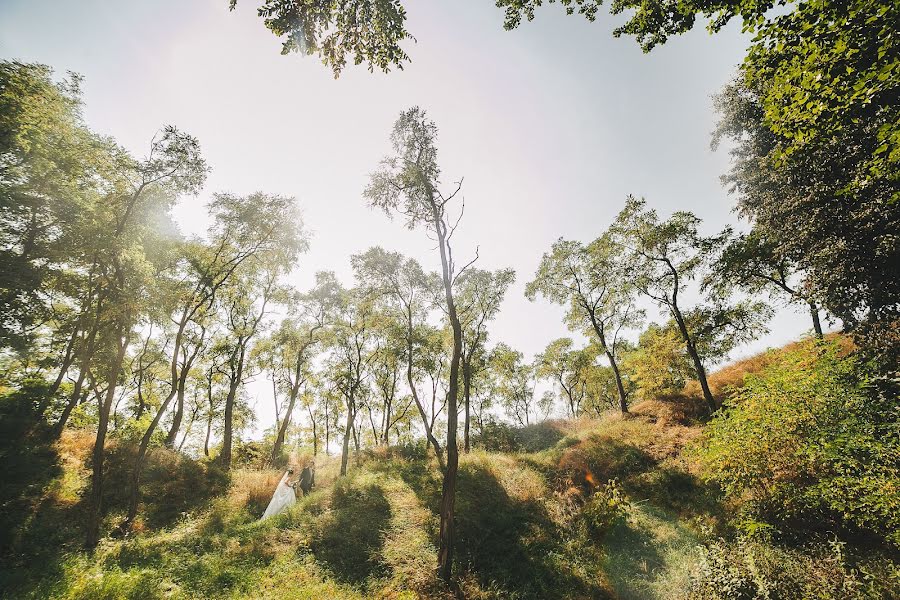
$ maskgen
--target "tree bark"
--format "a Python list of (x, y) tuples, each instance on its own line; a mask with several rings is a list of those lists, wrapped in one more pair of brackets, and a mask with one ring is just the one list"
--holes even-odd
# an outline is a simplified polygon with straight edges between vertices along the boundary
[(607, 357), (614, 374), (619, 400), (619, 404), (620, 410), (623, 415), (628, 413), (627, 402), (627, 398), (622, 379), (621, 374), (613, 353), (607, 344), (605, 337), (604, 327), (597, 320), (594, 313), (589, 311), (592, 326)]
[(442, 275), (446, 303), (453, 336), (453, 347), (450, 366), (447, 405), (448, 411), (446, 454), (447, 461), (442, 486), (442, 494), (440, 506), (440, 539), (438, 557), (438, 566), (439, 574), (446, 583), (452, 584), (453, 557), (455, 538), (455, 505), (458, 469), (457, 423), (458, 415), (459, 368), (462, 351), (462, 333), (461, 324), (457, 314), (452, 291), (452, 271), (447, 252), (446, 226), (438, 212), (433, 190), (429, 190), (431, 195), (433, 222), (437, 236), (442, 268)]
[(348, 401), (347, 419), (343, 438), (340, 471), (340, 476), (346, 475), (347, 471), (349, 448), (349, 444), (353, 422), (355, 417), (353, 407), (353, 400), (351, 397)]
[(808, 301), (809, 308), (813, 323), (813, 327), (816, 338), (823, 339), (823, 330), (821, 324), (819, 313), (819, 309), (815, 302), (811, 301)]
[(684, 340), (687, 352), (693, 363), (695, 370), (710, 415), (714, 413), (718, 408), (708, 384), (706, 372), (695, 346), (694, 341), (688, 330), (680, 310), (676, 304), (672, 304), (670, 308)]
[(470, 453), (470, 402), (471, 380), (471, 371), (470, 360), (465, 360), (462, 367), (463, 375), (464, 397), (464, 453)]
[(619, 401), (619, 405), (621, 414), (624, 415), (628, 414), (627, 398), (619, 368), (614, 356), (611, 351), (607, 349), (606, 354), (612, 369), (614, 373)]
[(292, 387), (289, 398), (289, 402), (283, 419), (277, 432), (276, 438), (274, 442), (270, 461), (274, 465), (281, 452), (294, 408), (299, 391), (300, 386), (299, 381)]
[(87, 521), (85, 546), (89, 549), (95, 548), (99, 542), (100, 528), (103, 512), (102, 500), (103, 496), (103, 473), (105, 457), (105, 441), (108, 428), (110, 412), (115, 394), (117, 380), (123, 364), (128, 345), (130, 319), (127, 315), (122, 321), (120, 328), (117, 353), (107, 375), (108, 385), (104, 398), (99, 407), (98, 429), (92, 454), (92, 471), (89, 510)]

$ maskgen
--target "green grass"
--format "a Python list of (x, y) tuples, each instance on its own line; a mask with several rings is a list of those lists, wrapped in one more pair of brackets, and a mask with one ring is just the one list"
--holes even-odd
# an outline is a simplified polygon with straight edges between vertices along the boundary
[(633, 504), (629, 512), (627, 521), (614, 527), (605, 538), (603, 568), (608, 575), (617, 597), (623, 600), (649, 600), (687, 597), (690, 590), (690, 577), (700, 558), (699, 548), (700, 538), (692, 527), (669, 512), (648, 504)]
[[(126, 540), (106, 539), (92, 556), (78, 550), (87, 443), (71, 434), (63, 438), (44, 472), (40, 491), (31, 488), (32, 504), (15, 555), (4, 556), (0, 568), (16, 575), (0, 583), (1, 597), (32, 599), (121, 598), (391, 598), (452, 598), (435, 574), (441, 477), (434, 459), (401, 450), (365, 454), (352, 461), (349, 475), (338, 479), (336, 458), (319, 459), (316, 490), (283, 514), (262, 523), (258, 520), (280, 475), (276, 471), (236, 470), (224, 484), (219, 475), (192, 461), (155, 451), (144, 501), (142, 530)], [(467, 599), (687, 598), (702, 556), (700, 531), (723, 520), (716, 491), (703, 486), (681, 449), (697, 434), (694, 427), (655, 423), (651, 419), (611, 417), (600, 421), (556, 422), (535, 433), (534, 451), (512, 453), (476, 451), (461, 457), (458, 486), (456, 562), (459, 585)], [(596, 488), (614, 477), (629, 501), (626, 518), (597, 538), (580, 509)], [(110, 528), (117, 518), (116, 497), (111, 497)], [(193, 489), (203, 492), (191, 499), (183, 497)]]

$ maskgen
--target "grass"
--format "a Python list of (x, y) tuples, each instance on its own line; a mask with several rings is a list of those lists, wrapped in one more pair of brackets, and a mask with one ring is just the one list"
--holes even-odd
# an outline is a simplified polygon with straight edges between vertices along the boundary
[[(236, 469), (227, 477), (209, 465), (158, 449), (149, 455), (140, 531), (125, 540), (106, 539), (91, 556), (79, 549), (91, 434), (71, 430), (52, 446), (23, 446), (8, 456), (31, 460), (31, 471), (18, 462), (1, 488), (8, 499), (2, 516), (13, 534), (0, 561), (0, 597), (31, 599), (124, 598), (337, 598), (452, 598), (435, 575), (441, 478), (435, 459), (411, 448), (380, 449), (356, 456), (346, 477), (337, 478), (337, 458), (317, 457), (315, 490), (286, 512), (264, 522), (259, 520), (282, 473), (272, 470)], [(507, 451), (476, 450), (461, 457), (457, 501), (456, 565), (460, 591), (468, 599), (688, 598), (693, 576), (703, 564), (703, 546), (727, 521), (718, 492), (701, 482), (697, 466), (684, 450), (702, 433), (702, 423), (694, 412), (700, 402), (686, 391), (681, 397), (637, 404), (630, 415), (543, 423), (511, 434)], [(600, 538), (592, 535), (581, 509), (597, 489), (615, 478), (628, 501), (627, 518), (612, 524)], [(116, 481), (126, 475), (130, 448), (112, 445), (108, 529), (114, 525), (123, 507)], [(718, 391), (736, 383), (766, 359), (757, 356), (712, 377)]]
[(623, 600), (649, 600), (687, 597), (690, 591), (691, 575), (698, 562), (700, 538), (694, 528), (669, 512), (649, 504), (633, 504), (629, 511), (627, 521), (615, 527), (607, 534), (604, 544), (605, 555), (602, 563), (617, 597)]

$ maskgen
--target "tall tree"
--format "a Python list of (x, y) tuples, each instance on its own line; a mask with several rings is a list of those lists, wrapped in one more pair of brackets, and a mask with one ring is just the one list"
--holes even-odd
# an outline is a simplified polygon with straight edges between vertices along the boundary
[(633, 307), (634, 286), (624, 268), (621, 247), (605, 234), (587, 246), (575, 241), (557, 240), (549, 253), (544, 254), (534, 278), (526, 287), (526, 296), (532, 300), (540, 295), (557, 304), (568, 305), (567, 324), (573, 331), (583, 331), (594, 337), (614, 372), (619, 398), (619, 409), (624, 415), (628, 410), (626, 390), (618, 363), (622, 330), (634, 324), (643, 315)]
[(374, 308), (372, 300), (360, 288), (340, 289), (339, 296), (339, 306), (330, 329), (329, 341), (332, 351), (329, 363), (329, 376), (336, 390), (344, 400), (346, 411), (346, 419), (342, 444), (340, 475), (346, 475), (349, 455), (349, 443), (354, 430), (361, 398), (365, 392), (364, 383), (368, 375), (368, 369), (373, 357), (374, 327)]
[[(107, 389), (100, 404), (97, 433), (92, 456), (92, 473), (86, 541), (87, 547), (92, 548), (98, 543), (103, 512), (103, 479), (106, 438), (111, 408), (134, 326), (139, 316), (139, 304), (145, 289), (153, 282), (152, 249), (143, 242), (153, 236), (159, 223), (158, 213), (165, 214), (181, 194), (196, 192), (203, 185), (207, 170), (196, 139), (172, 127), (167, 127), (152, 141), (148, 156), (142, 161), (124, 160), (122, 177), (105, 200), (103, 215), (108, 244), (95, 258), (98, 268), (96, 302), (106, 307), (95, 324), (97, 335), (110, 358), (103, 367)], [(169, 239), (168, 232), (159, 232), (163, 240)]]
[(611, 241), (625, 249), (627, 270), (637, 289), (666, 311), (675, 322), (693, 366), (709, 412), (715, 412), (717, 405), (709, 387), (704, 360), (704, 347), (709, 348), (707, 358), (719, 358), (733, 346), (753, 338), (762, 330), (772, 310), (762, 303), (749, 301), (727, 304), (718, 298), (685, 310), (683, 304), (683, 293), (688, 283), (703, 276), (705, 266), (714, 258), (722, 243), (722, 236), (702, 237), (697, 230), (701, 220), (690, 212), (678, 211), (662, 222), (654, 209), (647, 209), (644, 201), (630, 196), (610, 229)]
[(373, 174), (364, 195), (371, 205), (383, 209), (389, 216), (395, 214), (402, 216), (408, 228), (424, 227), (436, 240), (440, 259), (445, 308), (452, 332), (453, 342), (449, 371), (447, 402), (447, 417), (446, 466), (443, 479), (440, 512), (440, 540), (438, 558), (440, 576), (449, 584), (452, 579), (454, 532), (454, 518), (458, 465), (457, 427), (458, 413), (459, 369), (462, 350), (462, 329), (454, 298), (454, 281), (467, 268), (457, 269), (450, 242), (462, 212), (454, 221), (449, 211), (462, 186), (461, 180), (446, 196), (440, 189), (440, 170), (437, 160), (437, 128), (421, 108), (415, 107), (402, 112), (395, 124), (391, 137), (393, 153), (384, 159), (379, 170)]
[(49, 393), (54, 394), (62, 382), (66, 371), (74, 360), (79, 331), (88, 317), (78, 310), (87, 300), (78, 296), (90, 287), (84, 280), (97, 275), (90, 271), (90, 264), (96, 211), (102, 200), (104, 185), (120, 176), (118, 160), (121, 151), (109, 140), (94, 134), (82, 123), (80, 77), (73, 75), (57, 83), (53, 81), (51, 68), (42, 65), (3, 60), (0, 64), (0, 265), (0, 348), (24, 352), (32, 349), (35, 335), (42, 324), (52, 319), (60, 334), (62, 368)]
[(443, 469), (445, 464), (441, 444), (433, 434), (425, 405), (418, 392), (419, 352), (426, 339), (427, 318), (432, 296), (429, 278), (419, 263), (413, 259), (405, 258), (399, 253), (386, 251), (376, 246), (362, 254), (353, 256), (351, 260), (357, 279), (382, 299), (385, 311), (393, 315), (402, 325), (402, 334), (405, 345), (406, 381), (421, 418), (426, 437)]
[(320, 342), (334, 306), (334, 300), (327, 290), (315, 289), (308, 294), (294, 296), (289, 306), (289, 313), (270, 340), (270, 357), (273, 373), (273, 381), (287, 393), (287, 400), (282, 421), (278, 425), (270, 459), (273, 465), (279, 460), (284, 442), (301, 389), (311, 378), (311, 363), (317, 346)]
[(463, 333), (463, 345), (461, 359), (463, 382), (464, 416), (464, 452), (470, 452), (470, 442), (471, 398), (473, 380), (478, 376), (477, 370), (484, 367), (486, 363), (477, 359), (484, 353), (487, 339), (487, 325), (499, 312), (500, 306), (507, 290), (515, 279), (515, 272), (511, 269), (499, 270), (495, 272), (471, 268), (461, 274), (457, 281), (457, 301)]
[[(896, 135), (897, 101), (891, 109), (875, 104), (883, 93), (873, 92), (873, 103), (840, 116), (841, 127), (809, 133), (801, 145), (787, 135), (781, 122), (773, 122), (766, 108), (767, 96), (779, 82), (765, 77), (767, 55), (750, 55), (759, 74), (752, 78), (745, 73), (722, 91), (716, 103), (721, 119), (712, 142), (728, 139), (733, 141), (731, 170), (723, 179), (738, 200), (737, 211), (753, 225), (753, 236), (766, 242), (763, 249), (779, 263), (787, 263), (803, 274), (802, 295), (822, 305), (830, 313), (840, 318), (846, 329), (854, 331), (861, 346), (896, 364), (900, 351), (896, 330), (900, 317), (900, 242), (894, 232), (900, 227), (900, 193), (896, 167), (900, 154), (883, 135)], [(809, 102), (815, 105), (831, 101), (814, 95)], [(823, 123), (831, 118), (823, 114)]]
[(536, 374), (538, 378), (551, 380), (559, 389), (559, 393), (566, 406), (568, 414), (571, 418), (577, 418), (581, 415), (583, 402), (587, 393), (590, 380), (590, 374), (596, 354), (596, 348), (591, 346), (575, 350), (572, 338), (561, 338), (551, 341), (542, 353), (536, 357)]
[(803, 304), (809, 311), (812, 321), (814, 333), (819, 338), (823, 337), (819, 306), (806, 291), (808, 284), (798, 277), (796, 269), (787, 258), (780, 256), (775, 245), (767, 240), (757, 230), (748, 234), (738, 235), (731, 238), (704, 280), (704, 287), (711, 288), (727, 295), (735, 286), (752, 295), (768, 290), (786, 294), (791, 301)]

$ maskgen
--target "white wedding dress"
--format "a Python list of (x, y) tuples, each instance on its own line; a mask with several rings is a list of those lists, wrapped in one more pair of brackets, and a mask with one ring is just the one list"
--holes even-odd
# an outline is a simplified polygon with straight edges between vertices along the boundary
[(285, 473), (278, 485), (266, 510), (260, 520), (264, 520), (281, 512), (296, 502), (296, 495), (294, 490), (287, 482), (289, 478), (289, 474)]

